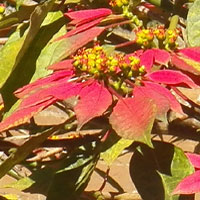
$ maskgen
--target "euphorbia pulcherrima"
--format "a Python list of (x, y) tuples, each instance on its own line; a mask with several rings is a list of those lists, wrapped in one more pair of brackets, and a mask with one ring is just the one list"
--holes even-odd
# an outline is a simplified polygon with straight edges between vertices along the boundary
[[(162, 119), (170, 108), (171, 109), (182, 114), (183, 112), (180, 105), (174, 96), (170, 92), (170, 86), (174, 86), (182, 84), (191, 88), (199, 87), (190, 77), (180, 71), (165, 69), (164, 65), (166, 66), (169, 64), (171, 55), (166, 50), (153, 49), (137, 52), (130, 54), (115, 53), (108, 55), (102, 46), (97, 44), (93, 48), (81, 49), (74, 55), (72, 59), (64, 60), (49, 67), (55, 71), (53, 74), (46, 78), (41, 79), (22, 88), (16, 91), (15, 95), (23, 101), (15, 112), (9, 117), (4, 120), (0, 125), (0, 131), (2, 131), (27, 122), (34, 114), (59, 100), (64, 100), (73, 96), (79, 96), (79, 100), (77, 104), (74, 108), (77, 117), (79, 130), (86, 123), (93, 118), (103, 115), (106, 111), (110, 112), (110, 123), (115, 131), (122, 137), (144, 142), (150, 145), (150, 133), (155, 117)], [(112, 112), (109, 108), (116, 100), (117, 103)], [(185, 49), (188, 55), (194, 48)], [(154, 70), (154, 65), (160, 66), (159, 70)], [(189, 58), (192, 63), (196, 58)], [(182, 50), (176, 54), (178, 57)], [(172, 63), (176, 65), (176, 62)]]
[[(33, 115), (59, 100), (64, 100), (73, 96), (79, 96), (79, 100), (77, 104), (74, 108), (78, 122), (78, 130), (92, 118), (103, 115), (116, 100), (117, 103), (110, 115), (110, 122), (114, 130), (122, 137), (150, 143), (150, 132), (155, 118), (163, 119), (168, 110), (170, 109), (183, 114), (182, 108), (174, 96), (170, 92), (170, 86), (174, 86), (182, 84), (191, 88), (200, 87), (188, 76), (180, 71), (172, 70), (167, 68), (175, 66), (184, 70), (190, 70), (199, 71), (195, 66), (200, 64), (198, 58), (199, 52), (199, 48), (191, 48), (183, 49), (171, 54), (167, 51), (158, 49), (141, 50), (133, 52), (132, 54), (116, 53), (108, 54), (102, 46), (96, 44), (93, 48), (81, 49), (70, 59), (64, 60), (49, 67), (56, 72), (46, 78), (41, 79), (22, 88), (16, 91), (15, 95), (23, 101), (14, 113), (0, 124), (0, 132), (27, 122)], [(66, 16), (73, 20), (69, 23), (77, 27), (58, 39), (61, 39), (71, 36), (80, 32), (86, 33), (85, 36), (94, 29), (102, 29), (92, 36), (97, 36), (105, 29), (101, 27), (93, 27), (101, 22), (104, 18), (112, 13), (110, 9), (97, 9), (95, 10), (87, 10), (67, 13)], [(196, 56), (191, 56), (194, 51)], [(143, 33), (149, 33), (149, 31), (143, 31)], [(185, 64), (180, 66), (180, 62)], [(146, 139), (148, 135), (148, 142)]]

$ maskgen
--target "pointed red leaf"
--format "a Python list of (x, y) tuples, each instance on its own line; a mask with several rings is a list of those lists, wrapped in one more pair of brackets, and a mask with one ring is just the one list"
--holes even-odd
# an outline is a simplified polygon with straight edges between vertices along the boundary
[(50, 84), (57, 83), (55, 82), (63, 80), (68, 81), (66, 80), (70, 79), (74, 72), (73, 71), (63, 70), (64, 71), (55, 72), (51, 75), (47, 77), (39, 79), (36, 81), (21, 88), (15, 91), (15, 96), (19, 98), (23, 98), (25, 95), (29, 94), (30, 90), (33, 94), (34, 89), (35, 90), (37, 91), (48, 86), (49, 88), (50, 86)]
[(67, 33), (67, 34), (63, 36), (64, 38), (69, 37), (84, 31), (100, 23), (103, 18), (98, 18), (100, 19), (97, 19), (93, 21), (87, 23), (77, 27), (75, 29), (71, 30), (68, 32)]
[(187, 48), (181, 49), (179, 50), (178, 53), (187, 57), (195, 61), (200, 62), (200, 47), (189, 47), (191, 48)]
[(104, 113), (111, 104), (112, 102), (112, 97), (108, 90), (98, 83), (99, 82), (94, 81), (94, 82), (90, 84), (83, 88), (79, 94), (80, 95), (80, 99), (74, 109), (77, 117), (78, 123), (78, 127), (79, 129), (86, 123), (93, 118), (100, 116)]
[(89, 42), (102, 33), (105, 29), (104, 27), (93, 27), (89, 29), (79, 33), (70, 37), (68, 37), (68, 33), (56, 39), (55, 41), (62, 40), (68, 38), (69, 38), (69, 42), (73, 41), (74, 39), (74, 45), (76, 50)]
[(157, 49), (155, 48), (151, 50), (154, 52), (154, 58), (156, 63), (164, 65), (167, 65), (170, 60), (170, 56), (169, 52), (161, 49)]
[(179, 71), (169, 70), (159, 70), (145, 75), (145, 77), (149, 80), (159, 83), (161, 83), (169, 85), (178, 85), (183, 83), (187, 85), (192, 88), (198, 88), (199, 86), (195, 84), (191, 78)]
[(199, 75), (200, 75), (200, 71), (197, 70), (194, 66), (198, 64), (199, 63), (194, 63), (194, 60), (192, 64), (191, 60), (181, 57), (177, 55), (173, 55), (171, 59), (172, 64), (177, 68), (182, 70), (187, 71), (194, 74)]
[(181, 181), (177, 186), (173, 192), (173, 194), (192, 194), (200, 192), (200, 170), (197, 170), (196, 172), (191, 175), (188, 176)]
[(173, 55), (171, 60), (172, 64), (176, 66), (178, 68), (182, 70), (190, 72), (196, 74), (196, 75), (200, 75), (200, 48), (198, 47), (195, 47), (191, 48), (185, 48), (180, 50), (175, 54)]
[(180, 104), (176, 99), (174, 95), (166, 88), (156, 83), (149, 82), (147, 81), (142, 82), (144, 83), (145, 87), (150, 88), (159, 94), (163, 95), (164, 96), (168, 99), (170, 106), (171, 110), (172, 110), (179, 113), (183, 114), (183, 112), (182, 108)]
[(195, 168), (200, 169), (200, 155), (199, 154), (191, 153), (186, 153), (187, 158), (189, 159), (191, 163), (194, 167)]
[(82, 88), (82, 84), (80, 83), (70, 82), (62, 81), (64, 82), (59, 82), (56, 84), (50, 87), (46, 88), (43, 89), (38, 92), (36, 92), (26, 98), (21, 102), (20, 107), (23, 108), (38, 105), (36, 104), (40, 104), (43, 99), (45, 99), (49, 97), (53, 97), (57, 100), (64, 100), (73, 96), (74, 96), (78, 95)]
[(150, 87), (136, 86), (133, 91), (134, 98), (138, 96), (149, 99), (152, 99), (155, 104), (156, 104), (157, 110), (157, 117), (160, 119), (165, 119), (167, 111), (171, 108), (170, 107), (169, 100), (163, 95), (152, 89)]
[(55, 70), (53, 71), (60, 70), (69, 70), (73, 71), (74, 69), (73, 62), (72, 64), (73, 60), (74, 59), (66, 59), (68, 60), (64, 60), (62, 61), (49, 66), (48, 67), (49, 70)]
[(109, 120), (112, 127), (116, 132), (118, 135), (124, 138), (128, 139), (132, 139), (136, 141), (140, 141), (145, 143), (151, 146), (151, 140), (150, 135), (156, 113), (156, 109), (155, 105), (152, 100), (145, 98), (142, 96), (137, 96), (133, 98), (129, 98), (119, 99), (119, 100), (117, 104), (114, 108)]
[(4, 131), (11, 128), (15, 127), (28, 122), (33, 116), (35, 114), (39, 112), (55, 102), (55, 99), (53, 97), (49, 97), (45, 99), (41, 102), (41, 103), (34, 106), (23, 108), (25, 109), (20, 109), (20, 106), (19, 109), (15, 111), (12, 115), (7, 118), (0, 123), (0, 132)]
[(154, 52), (152, 50), (148, 50), (146, 51), (141, 55), (140, 60), (140, 64), (141, 66), (145, 66), (146, 71), (149, 72), (150, 72), (154, 62)]
[(147, 72), (150, 72), (152, 67), (154, 63), (154, 62), (158, 64), (165, 65), (167, 65), (170, 59), (170, 55), (167, 51), (159, 49), (154, 48), (154, 49), (147, 50), (141, 55), (140, 60), (140, 64), (141, 66), (144, 65), (146, 69)]
[(66, 13), (65, 12), (64, 16), (68, 17), (73, 20), (70, 24), (80, 25), (84, 23), (91, 22), (89, 21), (94, 20), (98, 18), (105, 17), (113, 13), (112, 12), (110, 9), (102, 8), (98, 8), (100, 9), (83, 10), (77, 11)]

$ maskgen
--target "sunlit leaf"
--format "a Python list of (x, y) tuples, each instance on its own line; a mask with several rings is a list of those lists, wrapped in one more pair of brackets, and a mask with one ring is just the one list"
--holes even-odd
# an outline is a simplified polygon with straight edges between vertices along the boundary
[(152, 88), (148, 87), (138, 86), (136, 87), (135, 87), (133, 91), (133, 95), (137, 97), (138, 96), (149, 99), (152, 99), (155, 104), (156, 104), (157, 112), (156, 116), (157, 118), (162, 120), (166, 120), (166, 116), (167, 112), (170, 108), (170, 104), (168, 99), (162, 94), (157, 91), (156, 91)]
[[(12, 51), (16, 53), (12, 57), (7, 51), (7, 59), (4, 57), (2, 57), (4, 64), (3, 62), (2, 68), (4, 69), (6, 65), (10, 70), (5, 74), (2, 76), (5, 76), (3, 81), (2, 82), (3, 87), (1, 93), (2, 91), (2, 95), (5, 102), (5, 110), (7, 111), (13, 104), (16, 99), (13, 98), (12, 94), (14, 90), (22, 86), (22, 83), (25, 83), (32, 75), (32, 70), (34, 70), (34, 66), (30, 67), (29, 63), (30, 61), (26, 56), (30, 57), (29, 56), (27, 52), (30, 47), (31, 44), (36, 37), (40, 29), (40, 27), (48, 12), (52, 7), (54, 3), (54, 1), (46, 1), (44, 4), (37, 6), (33, 13), (32, 14), (30, 20), (30, 25), (28, 29), (23, 36), (23, 40), (22, 38), (20, 44), (16, 51), (12, 49)], [(5, 64), (11, 59), (9, 65)], [(26, 57), (26, 60), (23, 60), (24, 57)], [(21, 78), (19, 80), (19, 73)], [(32, 57), (32, 54), (29, 55)], [(26, 64), (24, 63), (22, 62), (26, 62)], [(28, 62), (28, 66), (26, 65)], [(36, 53), (35, 56), (37, 55)]]
[(27, 122), (33, 117), (33, 115), (37, 113), (55, 102), (55, 98), (51, 97), (49, 97), (45, 99), (44, 98), (43, 102), (38, 103), (37, 105), (30, 107), (32, 106), (23, 109), (19, 109), (0, 123), (0, 132), (4, 131), (5, 130), (18, 126)]
[(182, 108), (180, 104), (172, 93), (166, 88), (156, 83), (146, 81), (142, 82), (144, 83), (145, 87), (150, 88), (159, 94), (162, 94), (167, 99), (168, 99), (170, 106), (170, 108), (174, 111), (179, 113), (183, 113), (183, 112)]
[(100, 9), (83, 10), (72, 12), (66, 13), (64, 14), (65, 16), (70, 18), (74, 20), (70, 22), (71, 24), (80, 25), (84, 23), (91, 22), (89, 21), (94, 20), (98, 18), (104, 17), (113, 13), (112, 12), (110, 9), (104, 8), (98, 8)]
[(189, 160), (194, 167), (195, 168), (200, 169), (200, 155), (199, 154), (191, 153), (186, 153), (186, 155)]
[(199, 60), (200, 54), (200, 48), (198, 47), (194, 47), (192, 48), (188, 48), (180, 49), (177, 53), (172, 56), (171, 60), (172, 64), (176, 66), (178, 68), (182, 70), (187, 71), (194, 74), (199, 75), (200, 73), (200, 58)]
[(151, 142), (150, 133), (152, 128), (156, 113), (156, 110), (155, 105), (152, 100), (146, 98), (145, 100), (143, 96), (138, 96), (134, 98), (130, 98), (120, 99), (117, 104), (114, 108), (112, 113), (110, 117), (110, 122), (113, 128), (119, 136), (126, 139), (130, 139), (143, 142), (151, 146)]
[(187, 85), (192, 88), (198, 88), (199, 86), (195, 84), (193, 80), (190, 77), (179, 71), (169, 70), (159, 70), (154, 72), (153, 72), (146, 75), (144, 76), (148, 79), (155, 82), (160, 83), (171, 85), (178, 85), (183, 83)]
[(23, 98), (24, 96), (29, 94), (31, 91), (32, 95), (34, 91), (38, 91), (44, 89), (42, 88), (47, 88), (47, 87), (56, 83), (57, 82), (62, 80), (63, 79), (67, 81), (73, 74), (73, 71), (63, 70), (62, 71), (56, 72), (55, 72), (51, 75), (47, 77), (40, 79), (17, 90), (16, 90), (14, 94), (19, 98)]
[(189, 41), (190, 46), (200, 46), (200, 42), (199, 38), (200, 34), (200, 12), (199, 8), (200, 4), (200, 0), (195, 0), (193, 4), (189, 10), (187, 17), (187, 24), (186, 28), (188, 39), (188, 43)]
[(74, 109), (77, 117), (78, 123), (79, 128), (80, 128), (86, 123), (90, 120), (95, 117), (97, 117), (103, 114), (111, 104), (112, 102), (112, 97), (108, 90), (98, 83), (98, 82), (95, 81), (91, 84), (90, 84), (83, 88), (79, 94), (80, 95), (80, 99)]
[(160, 49), (154, 49), (156, 48), (152, 49), (152, 50), (154, 53), (154, 58), (156, 63), (164, 65), (167, 65), (170, 60), (170, 56), (171, 57), (168, 51), (167, 51)]
[(115, 161), (125, 148), (126, 148), (131, 145), (134, 141), (132, 140), (121, 138), (120, 138), (115, 134), (111, 134), (106, 140), (103, 145), (103, 148), (107, 147), (106, 148), (106, 150), (101, 152), (101, 157), (105, 162), (108, 166), (111, 166), (114, 161)]
[(173, 194), (190, 194), (199, 193), (200, 191), (200, 170), (197, 170), (197, 171), (183, 179), (177, 186), (173, 192)]
[(141, 66), (145, 66), (145, 70), (148, 72), (150, 72), (154, 62), (154, 54), (152, 50), (148, 50), (146, 51), (141, 55), (140, 60), (140, 64)]
[(56, 70), (54, 71), (59, 70), (73, 70), (74, 68), (72, 61), (73, 63), (73, 59), (66, 59), (68, 60), (64, 60), (62, 61), (49, 66), (48, 69), (52, 70)]

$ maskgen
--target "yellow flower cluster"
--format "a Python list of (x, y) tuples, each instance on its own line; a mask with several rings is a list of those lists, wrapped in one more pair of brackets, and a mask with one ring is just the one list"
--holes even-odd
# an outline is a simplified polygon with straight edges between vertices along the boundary
[(145, 71), (140, 67), (140, 60), (138, 57), (132, 56), (124, 56), (124, 54), (120, 53), (116, 53), (113, 55), (107, 55), (103, 47), (97, 45), (92, 48), (84, 49), (79, 50), (77, 54), (73, 57), (74, 61), (73, 64), (75, 67), (78, 73), (83, 73), (88, 74), (94, 76), (98, 78), (116, 76), (131, 77), (135, 74), (141, 73)]

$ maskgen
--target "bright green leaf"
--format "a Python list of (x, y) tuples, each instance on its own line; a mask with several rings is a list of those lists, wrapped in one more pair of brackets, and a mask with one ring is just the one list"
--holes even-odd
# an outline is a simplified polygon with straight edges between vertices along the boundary
[(190, 46), (194, 47), (195, 46), (200, 46), (200, 8), (200, 0), (195, 0), (195, 1), (189, 10), (187, 17), (187, 25), (186, 29), (188, 38), (188, 43), (189, 41)]
[(103, 145), (103, 148), (107, 147), (106, 148), (106, 150), (101, 153), (101, 157), (106, 163), (109, 166), (113, 163), (122, 152), (122, 151), (133, 143), (133, 140), (126, 139), (122, 138), (120, 138), (115, 134), (111, 134), (107, 139)]

